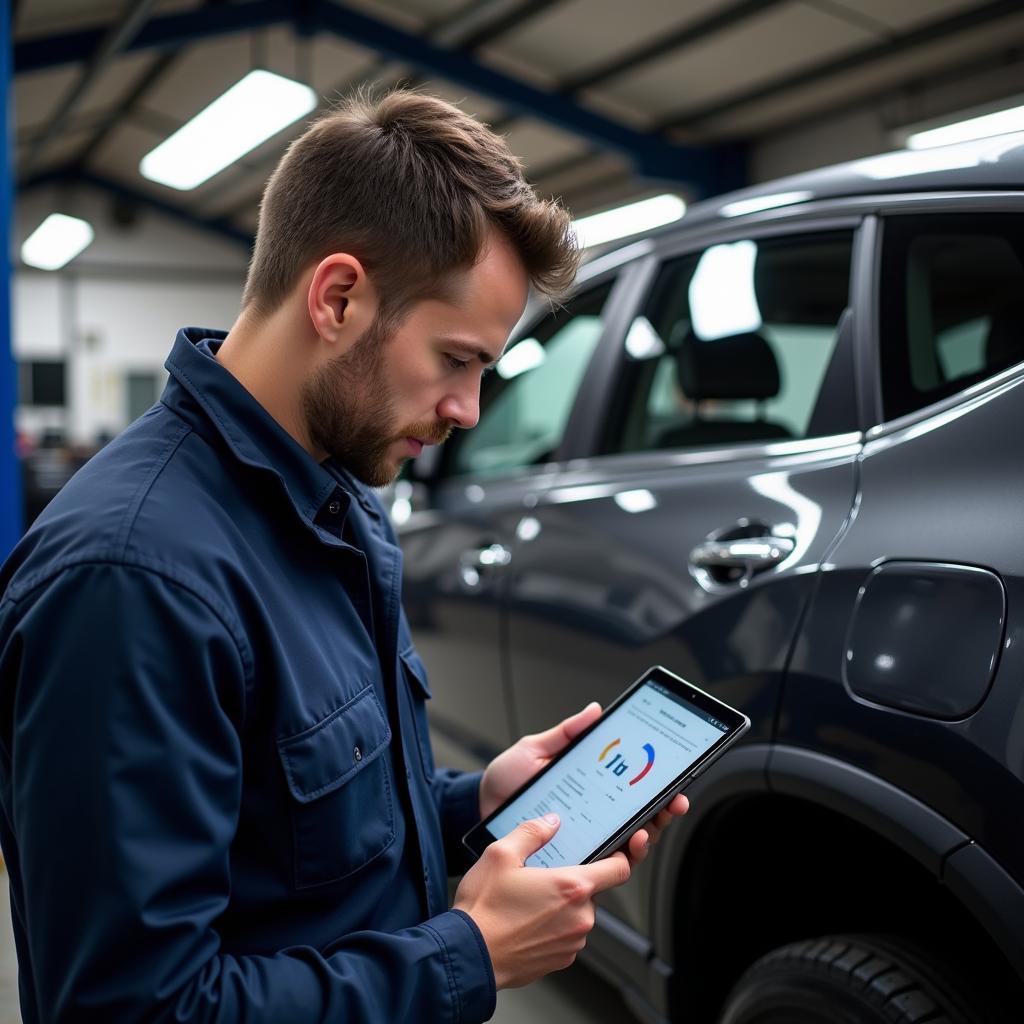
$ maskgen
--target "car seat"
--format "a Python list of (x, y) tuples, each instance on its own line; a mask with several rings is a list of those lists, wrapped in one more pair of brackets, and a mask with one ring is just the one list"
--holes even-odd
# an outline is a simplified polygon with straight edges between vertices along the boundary
[(700, 402), (712, 400), (760, 402), (776, 396), (780, 388), (780, 374), (775, 355), (765, 338), (757, 332), (742, 333), (709, 341), (702, 340), (690, 329), (675, 352), (677, 377), (683, 393), (695, 403), (696, 411), (691, 422), (666, 429), (658, 438), (659, 448), (702, 446), (759, 440), (788, 439), (793, 435), (782, 425), (763, 419), (701, 418)]

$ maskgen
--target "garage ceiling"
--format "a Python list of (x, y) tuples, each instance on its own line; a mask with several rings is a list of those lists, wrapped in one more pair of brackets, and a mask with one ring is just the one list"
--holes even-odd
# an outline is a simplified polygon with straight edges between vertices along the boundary
[(219, 0), (14, 0), (16, 171), (22, 190), (58, 180), (87, 183), (131, 202), (148, 205), (246, 245), (255, 229), (257, 204), (264, 180), (302, 123), (284, 131), (195, 190), (182, 193), (145, 180), (138, 172), (140, 158), (256, 65), (309, 82), (327, 104), (360, 83), (413, 84), (453, 100), (505, 133), (541, 193), (561, 195), (577, 215), (622, 198), (673, 185), (692, 198), (745, 184), (751, 145), (857, 105), (912, 95), (937, 81), (992, 67), (1019, 64), (1024, 50), (1024, 8), (1019, 0), (640, 0), (302, 0)]

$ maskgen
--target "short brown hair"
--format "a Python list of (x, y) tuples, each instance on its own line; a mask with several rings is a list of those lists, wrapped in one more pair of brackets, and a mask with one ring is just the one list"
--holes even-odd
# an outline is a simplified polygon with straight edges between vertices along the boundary
[(260, 317), (277, 309), (305, 269), (333, 252), (346, 251), (362, 261), (388, 315), (399, 318), (410, 305), (444, 283), (447, 274), (474, 265), (491, 226), (500, 230), (515, 249), (535, 289), (557, 298), (572, 284), (580, 257), (568, 213), (556, 202), (539, 199), (524, 177), (523, 166), (500, 136), (455, 106), (435, 97), (398, 89), (378, 98), (362, 91), (318, 119), (291, 144), (268, 181), (261, 201), (259, 224), (242, 304)]

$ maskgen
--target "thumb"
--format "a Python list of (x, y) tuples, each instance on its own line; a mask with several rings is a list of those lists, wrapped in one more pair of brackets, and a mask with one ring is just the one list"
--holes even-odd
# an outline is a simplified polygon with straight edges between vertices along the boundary
[(560, 752), (572, 740), (601, 716), (601, 706), (594, 700), (580, 711), (564, 720), (545, 732), (537, 734), (530, 738), (534, 748), (540, 755), (550, 757)]
[(506, 849), (512, 852), (519, 861), (523, 862), (545, 845), (557, 832), (560, 822), (557, 814), (547, 814), (543, 816), (523, 822), (499, 841)]

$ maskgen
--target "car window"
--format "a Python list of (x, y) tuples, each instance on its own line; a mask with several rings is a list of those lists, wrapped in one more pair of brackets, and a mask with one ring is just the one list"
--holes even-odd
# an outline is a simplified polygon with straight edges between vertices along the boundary
[(885, 223), (881, 280), (881, 369), (884, 418), (893, 419), (953, 394), (1024, 359), (1024, 219), (1019, 215), (952, 214), (926, 217), (892, 217)]
[(481, 396), (481, 418), (476, 428), (460, 436), (451, 463), (451, 472), (481, 474), (502, 472), (548, 461), (560, 443), (579, 386), (603, 330), (602, 312), (611, 287), (610, 282), (584, 292), (550, 314), (506, 351), (484, 383)]
[(807, 437), (817, 398), (834, 352), (839, 320), (848, 303), (853, 231), (841, 231), (779, 239), (743, 240), (712, 246), (664, 265), (641, 315), (634, 320), (626, 336), (623, 372), (604, 452), (626, 452), (803, 438)]

